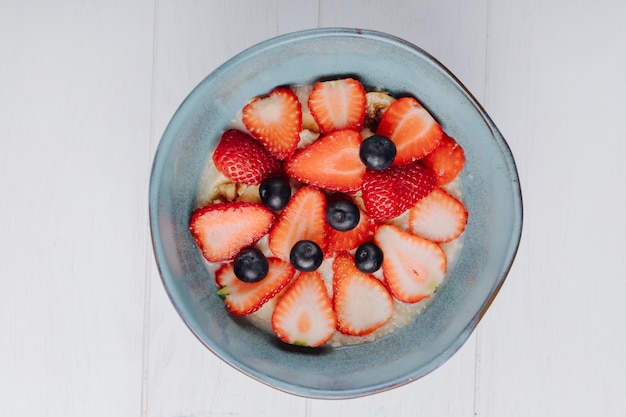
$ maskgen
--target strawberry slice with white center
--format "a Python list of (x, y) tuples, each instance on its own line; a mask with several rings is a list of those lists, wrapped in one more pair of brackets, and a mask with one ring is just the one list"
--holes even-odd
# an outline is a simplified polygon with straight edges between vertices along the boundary
[(190, 219), (190, 231), (206, 259), (211, 262), (218, 262), (233, 259), (240, 250), (255, 243), (271, 229), (275, 219), (274, 213), (260, 203), (234, 202), (227, 202), (206, 206), (195, 210)]
[(382, 268), (385, 281), (390, 291), (395, 298), (405, 303), (414, 303), (431, 296), (443, 280), (446, 272), (447, 260), (444, 252), (438, 244), (423, 238), (401, 230), (392, 225), (380, 225), (374, 237), (374, 241), (382, 249), (384, 256)]
[(323, 345), (332, 337), (336, 326), (336, 319), (328, 292), (319, 272), (301, 272), (280, 297), (277, 302), (272, 317), (272, 327), (277, 336), (284, 342), (295, 345), (315, 347)]
[(242, 109), (242, 121), (253, 137), (259, 140), (272, 155), (280, 160), (284, 160), (294, 152), (300, 139), (299, 135), (302, 129), (302, 112), (301, 105), (295, 93), (290, 89), (278, 87), (267, 95), (254, 98)]
[(429, 195), (417, 202), (415, 206), (409, 210), (409, 230), (413, 233), (432, 241), (439, 243), (444, 243), (449, 242), (459, 237), (465, 229), (468, 218), (468, 212), (462, 203), (444, 190), (436, 187)]
[(439, 145), (431, 152), (422, 159), (423, 164), (434, 172), (438, 186), (446, 185), (456, 178), (463, 168), (466, 160), (463, 148), (451, 137), (444, 133), (444, 135)]
[(393, 165), (401, 165), (422, 158), (437, 147), (443, 136), (443, 130), (428, 111), (413, 97), (402, 97), (392, 103), (383, 114), (376, 133), (392, 140), (396, 146), (396, 156)]
[(268, 273), (262, 280), (252, 283), (248, 283), (240, 280), (234, 273), (234, 266), (233, 262), (225, 264), (216, 271), (216, 282), (219, 288), (218, 294), (224, 298), (224, 302), (228, 310), (235, 315), (247, 315), (256, 311), (277, 294), (289, 283), (295, 274), (295, 268), (289, 263), (273, 257), (268, 258), (269, 269)]
[(367, 108), (367, 102), (366, 93), (361, 83), (357, 80), (350, 78), (343, 79), (317, 82), (314, 86), (309, 96), (308, 102), (308, 106), (312, 115), (323, 134), (336, 130), (345, 129), (359, 130), (362, 128)]
[(296, 191), (280, 215), (276, 223), (269, 233), (268, 242), (269, 247), (274, 255), (289, 262), (291, 249), (299, 240), (309, 240), (318, 244), (323, 251), (326, 244), (325, 226), (326, 222), (326, 198), (322, 191), (314, 187), (306, 186)]
[(333, 263), (333, 305), (337, 318), (337, 329), (343, 334), (355, 336), (363, 336), (371, 333), (381, 327), (389, 321), (393, 313), (393, 300), (384, 284), (373, 276), (359, 271), (356, 267), (352, 256), (344, 252), (336, 257)]
[(360, 158), (359, 153), (361, 142), (361, 135), (356, 131), (344, 129), (344, 130), (335, 131), (317, 140), (303, 149), (297, 151), (286, 163), (285, 170), (289, 176), (302, 182), (330, 190), (347, 192), (356, 191), (361, 187), (366, 168)]

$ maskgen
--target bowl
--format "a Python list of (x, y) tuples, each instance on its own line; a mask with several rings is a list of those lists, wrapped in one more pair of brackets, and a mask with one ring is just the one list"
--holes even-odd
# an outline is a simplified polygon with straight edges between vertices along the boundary
[[(175, 112), (158, 145), (151, 173), (149, 196), (149, 213), (154, 253), (165, 290), (185, 324), (208, 349), (232, 367), (263, 383), (282, 391), (305, 397), (335, 399), (358, 397), (383, 391), (414, 381), (439, 367), (459, 349), (474, 330), (503, 283), (515, 257), (522, 230), (522, 198), (515, 163), (507, 143), (485, 111), (455, 76), (425, 51), (399, 38), (378, 32), (354, 29), (331, 28), (301, 31), (274, 38), (251, 47), (226, 62), (200, 82)], [(447, 132), (465, 149), (466, 163), (460, 179), (465, 204), (470, 214), (458, 260), (449, 266), (447, 277), (426, 309), (409, 324), (398, 331), (374, 342), (355, 346), (310, 349), (286, 346), (271, 335), (228, 313), (217, 293), (214, 278), (208, 271), (188, 228), (200, 176), (222, 132), (237, 112), (252, 97), (263, 94), (280, 85), (311, 83), (318, 79), (346, 75), (356, 76), (366, 85), (383, 87), (395, 94), (410, 94), (418, 98)]]

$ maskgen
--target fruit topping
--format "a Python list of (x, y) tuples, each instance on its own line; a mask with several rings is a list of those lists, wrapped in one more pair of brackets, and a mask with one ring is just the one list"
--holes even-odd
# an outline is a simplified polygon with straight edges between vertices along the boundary
[(269, 267), (268, 261), (264, 254), (257, 248), (253, 247), (249, 247), (244, 249), (235, 256), (233, 268), (235, 276), (242, 281), (248, 283), (257, 282), (265, 278), (268, 273)]
[(342, 251), (348, 251), (357, 248), (358, 246), (372, 237), (376, 228), (376, 223), (366, 214), (359, 208), (359, 222), (353, 229), (346, 231), (340, 231), (334, 228), (329, 224), (327, 228), (327, 242), (325, 251), (327, 257)]
[(326, 208), (326, 197), (319, 189), (309, 186), (305, 186), (296, 191), (287, 205), (283, 210), (274, 226), (269, 233), (268, 243), (271, 251), (274, 255), (286, 261), (290, 261), (290, 254), (293, 247), (298, 241), (307, 240), (315, 242), (320, 248), (324, 249), (326, 242), (325, 234), (326, 224), (325, 216)]
[(295, 345), (315, 347), (325, 344), (333, 335), (336, 325), (336, 319), (326, 287), (318, 271), (300, 273), (293, 283), (285, 291), (280, 297), (277, 302), (271, 318), (272, 327), (277, 336), (284, 342)]
[(323, 254), (322, 250), (318, 244), (309, 240), (301, 240), (294, 245), (290, 253), (290, 262), (298, 271), (309, 272), (316, 270), (321, 264), (323, 260)]
[(356, 336), (363, 336), (371, 333), (385, 324), (390, 320), (393, 312), (393, 300), (383, 283), (370, 274), (363, 273), (356, 269), (352, 256), (346, 253), (342, 253), (336, 257), (333, 263), (333, 306), (337, 319), (337, 329), (344, 334)]
[[(347, 78), (299, 86), (277, 87), (268, 94), (251, 99), (240, 112), (241, 119), (224, 132), (212, 157), (218, 175), (211, 169), (204, 175), (211, 186), (201, 188), (196, 200), (205, 206), (194, 210), (188, 227), (204, 257), (214, 265), (216, 284), (227, 309), (237, 316), (255, 313), (255, 320), (270, 321), (273, 331), (284, 342), (301, 346), (342, 345), (362, 342), (357, 337), (371, 335), (366, 341), (393, 330), (422, 309), (418, 302), (433, 295), (445, 277), (448, 260), (440, 244), (452, 242), (464, 233), (469, 215), (462, 202), (442, 187), (457, 178), (465, 165), (464, 149), (446, 133), (429, 112), (413, 97), (396, 98), (381, 90), (367, 92), (358, 80)], [(455, 246), (443, 245), (449, 253), (455, 254)]]
[(414, 303), (432, 295), (442, 281), (446, 272), (447, 260), (444, 252), (438, 244), (423, 238), (401, 230), (392, 225), (382, 225), (377, 229), (374, 239), (375, 243), (382, 249), (384, 256), (382, 267), (385, 281), (393, 296), (399, 300), (408, 303)]
[(382, 170), (391, 166), (396, 155), (396, 148), (394, 142), (383, 136), (377, 135), (373, 135), (363, 141), (360, 148), (359, 156), (365, 166), (370, 169), (375, 170)]
[(382, 115), (387, 109), (396, 99), (388, 93), (383, 91), (371, 91), (366, 94), (367, 105), (366, 103), (366, 115), (364, 124), (371, 129), (375, 131)]
[(394, 101), (383, 114), (376, 133), (390, 139), (396, 144), (397, 154), (393, 165), (405, 164), (421, 158), (436, 148), (442, 138), (443, 132), (441, 127), (424, 107), (414, 97), (404, 97)]
[(435, 174), (438, 186), (446, 185), (456, 178), (463, 168), (465, 163), (465, 156), (463, 148), (452, 138), (444, 133), (442, 140), (438, 146), (430, 153), (423, 158), (424, 165), (432, 170)]
[(379, 171), (368, 170), (365, 175), (362, 190), (363, 201), (368, 214), (376, 221), (384, 221), (400, 215), (413, 206), (416, 202), (430, 193), (435, 188), (435, 178), (433, 173), (421, 165), (418, 160), (412, 163), (398, 166), (393, 166), (385, 170)]
[(218, 145), (213, 154), (213, 161), (217, 169), (225, 176), (232, 181), (236, 183), (251, 185), (257, 185), (266, 178), (281, 171), (281, 163), (268, 152), (261, 143), (247, 134), (237, 130), (230, 129), (223, 134)]
[(314, 86), (309, 96), (308, 102), (308, 106), (312, 115), (323, 134), (336, 130), (347, 129), (360, 130), (363, 125), (366, 109), (366, 93), (361, 83), (357, 80), (350, 78), (317, 82)]
[(467, 223), (468, 217), (467, 211), (462, 203), (447, 192), (440, 188), (436, 188), (429, 195), (417, 202), (415, 206), (409, 210), (409, 228), (411, 232), (434, 242), (443, 243), (449, 242), (459, 237), (464, 230)]
[(295, 274), (295, 270), (292, 265), (277, 258), (272, 257), (267, 259), (268, 263), (268, 273), (262, 280), (252, 283), (243, 282), (235, 275), (234, 268), (234, 263), (225, 263), (216, 272), (216, 282), (219, 288), (218, 293), (224, 300), (225, 305), (230, 312), (236, 315), (246, 315), (254, 312), (283, 289), (288, 284)]
[(360, 220), (360, 210), (352, 201), (346, 198), (339, 198), (329, 203), (326, 212), (326, 218), (331, 227), (339, 231), (348, 231), (354, 229), (358, 224)]
[(362, 244), (356, 250), (354, 258), (356, 268), (360, 271), (366, 273), (373, 273), (380, 269), (383, 263), (384, 255), (381, 249), (373, 242), (369, 241)]
[(298, 98), (300, 102), (302, 111), (302, 129), (307, 130), (313, 132), (319, 132), (319, 128), (312, 115), (308, 106), (308, 100), (310, 93), (314, 86), (310, 84), (306, 84), (302, 85), (293, 86), (292, 89)]
[(361, 143), (361, 137), (358, 132), (351, 130), (338, 130), (320, 138), (305, 148), (299, 150), (286, 162), (285, 170), (290, 177), (308, 184), (334, 191), (350, 192), (358, 190), (362, 185), (366, 168), (359, 156), (359, 151)]
[(297, 146), (302, 125), (302, 111), (298, 98), (292, 90), (278, 87), (267, 95), (254, 98), (242, 109), (242, 121), (251, 134), (263, 144), (267, 150), (279, 160), (284, 160), (293, 153)]
[(235, 202), (227, 202), (207, 206), (197, 209), (192, 215), (190, 221), (190, 231), (206, 259), (211, 262), (218, 262), (233, 259), (242, 249), (252, 245), (269, 231), (275, 219), (273, 212), (259, 203)]
[(282, 210), (287, 204), (291, 196), (291, 188), (289, 184), (285, 179), (277, 177), (269, 178), (262, 182), (259, 188), (259, 192), (260, 198), (264, 205), (273, 210)]

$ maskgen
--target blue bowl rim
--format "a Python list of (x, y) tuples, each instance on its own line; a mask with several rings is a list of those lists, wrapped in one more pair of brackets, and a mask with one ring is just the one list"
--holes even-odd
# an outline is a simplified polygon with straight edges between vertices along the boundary
[[(238, 371), (266, 385), (286, 393), (307, 398), (322, 399), (342, 399), (357, 398), (382, 392), (405, 385), (422, 377), (438, 368), (455, 354), (465, 343), (480, 321), (499, 292), (511, 269), (520, 245), (524, 219), (522, 192), (516, 164), (509, 146), (497, 127), (482, 106), (457, 77), (437, 59), (421, 48), (401, 38), (383, 32), (367, 29), (339, 27), (331, 27), (302, 30), (273, 37), (260, 42), (240, 52), (220, 65), (202, 80), (198, 84), (185, 98), (177, 108), (167, 126), (157, 146), (150, 174), (149, 195), (149, 220), (153, 250), (161, 281), (170, 301), (185, 324), (202, 344), (220, 359)], [(259, 375), (234, 359), (226, 352), (220, 351), (206, 342), (190, 325), (185, 313), (175, 301), (164, 273), (165, 257), (162, 243), (158, 237), (159, 225), (159, 204), (157, 198), (161, 180), (157, 175), (164, 163), (165, 156), (173, 144), (170, 132), (176, 129), (181, 108), (199, 94), (198, 90), (205, 84), (219, 77), (222, 72), (236, 65), (242, 60), (261, 51), (269, 44), (275, 46), (297, 40), (333, 37), (366, 37), (387, 43), (392, 46), (404, 48), (427, 59), (445, 75), (474, 106), (492, 132), (494, 138), (501, 149), (512, 176), (510, 184), (514, 187), (515, 207), (518, 211), (518, 225), (511, 237), (509, 249), (506, 255), (506, 265), (496, 286), (493, 287), (476, 315), (448, 348), (443, 351), (427, 366), (414, 373), (411, 377), (401, 380), (396, 380), (384, 385), (362, 387), (357, 389), (333, 390), (316, 389), (288, 383)]]

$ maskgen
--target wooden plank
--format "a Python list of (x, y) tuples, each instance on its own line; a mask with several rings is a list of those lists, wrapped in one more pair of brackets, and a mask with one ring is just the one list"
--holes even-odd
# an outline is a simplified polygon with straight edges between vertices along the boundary
[[(446, 66), (481, 100), (484, 93), (487, 1), (467, 3), (454, 1), (432, 2), (398, 1), (388, 2), (358, 1), (328, 1), (320, 1), (320, 27), (356, 27), (381, 31), (400, 37), (426, 50)], [(474, 398), (475, 336), (472, 336), (456, 355), (440, 368), (422, 379), (395, 390), (365, 398), (336, 402), (311, 400), (310, 416), (347, 415), (371, 416), (392, 415), (406, 415), (468, 416), (473, 414)]]
[[(159, 2), (157, 8), (154, 77), (153, 152), (167, 123), (180, 103), (193, 87), (221, 63), (248, 47), (273, 36), (317, 24), (317, 7), (310, 7), (314, 2), (294, 10), (295, 3), (287, 5), (289, 9), (283, 11), (284, 1), (250, 2), (221, 0), (209, 2)], [(304, 416), (306, 400), (277, 391), (247, 377), (222, 362), (202, 346), (186, 327), (171, 305), (152, 261), (150, 287), (149, 353), (144, 386), (143, 414), (149, 416), (192, 416), (197, 417), (223, 415), (288, 416)], [(311, 12), (296, 20), (292, 20), (298, 10)]]
[(576, 3), (561, 1), (491, 2), (489, 19), (488, 70), (486, 105), (510, 144), (517, 159), (525, 202), (525, 224), (520, 251), (510, 277), (483, 323), (479, 338), (477, 416), (585, 416), (589, 415), (622, 416), (626, 407), (626, 362), (623, 357), (626, 340), (623, 323), (626, 312), (623, 301), (625, 268), (624, 257), (626, 223), (623, 192), (626, 177), (620, 172), (626, 148), (623, 121), (623, 99), (626, 94), (626, 49), (622, 46), (626, 33), (622, 20), (626, 12), (626, 5), (620, 2)]
[(26, 1), (5, 3), (0, 14), (0, 37), (2, 41), (2, 76), (0, 80), (0, 135), (5, 150), (0, 153), (0, 190), (4, 196), (0, 228), (0, 330), (0, 416), (124, 416), (140, 414), (144, 287), (148, 232), (146, 218), (151, 85), (153, 20), (151, 1), (92, 3), (66, 0), (52, 3)]

